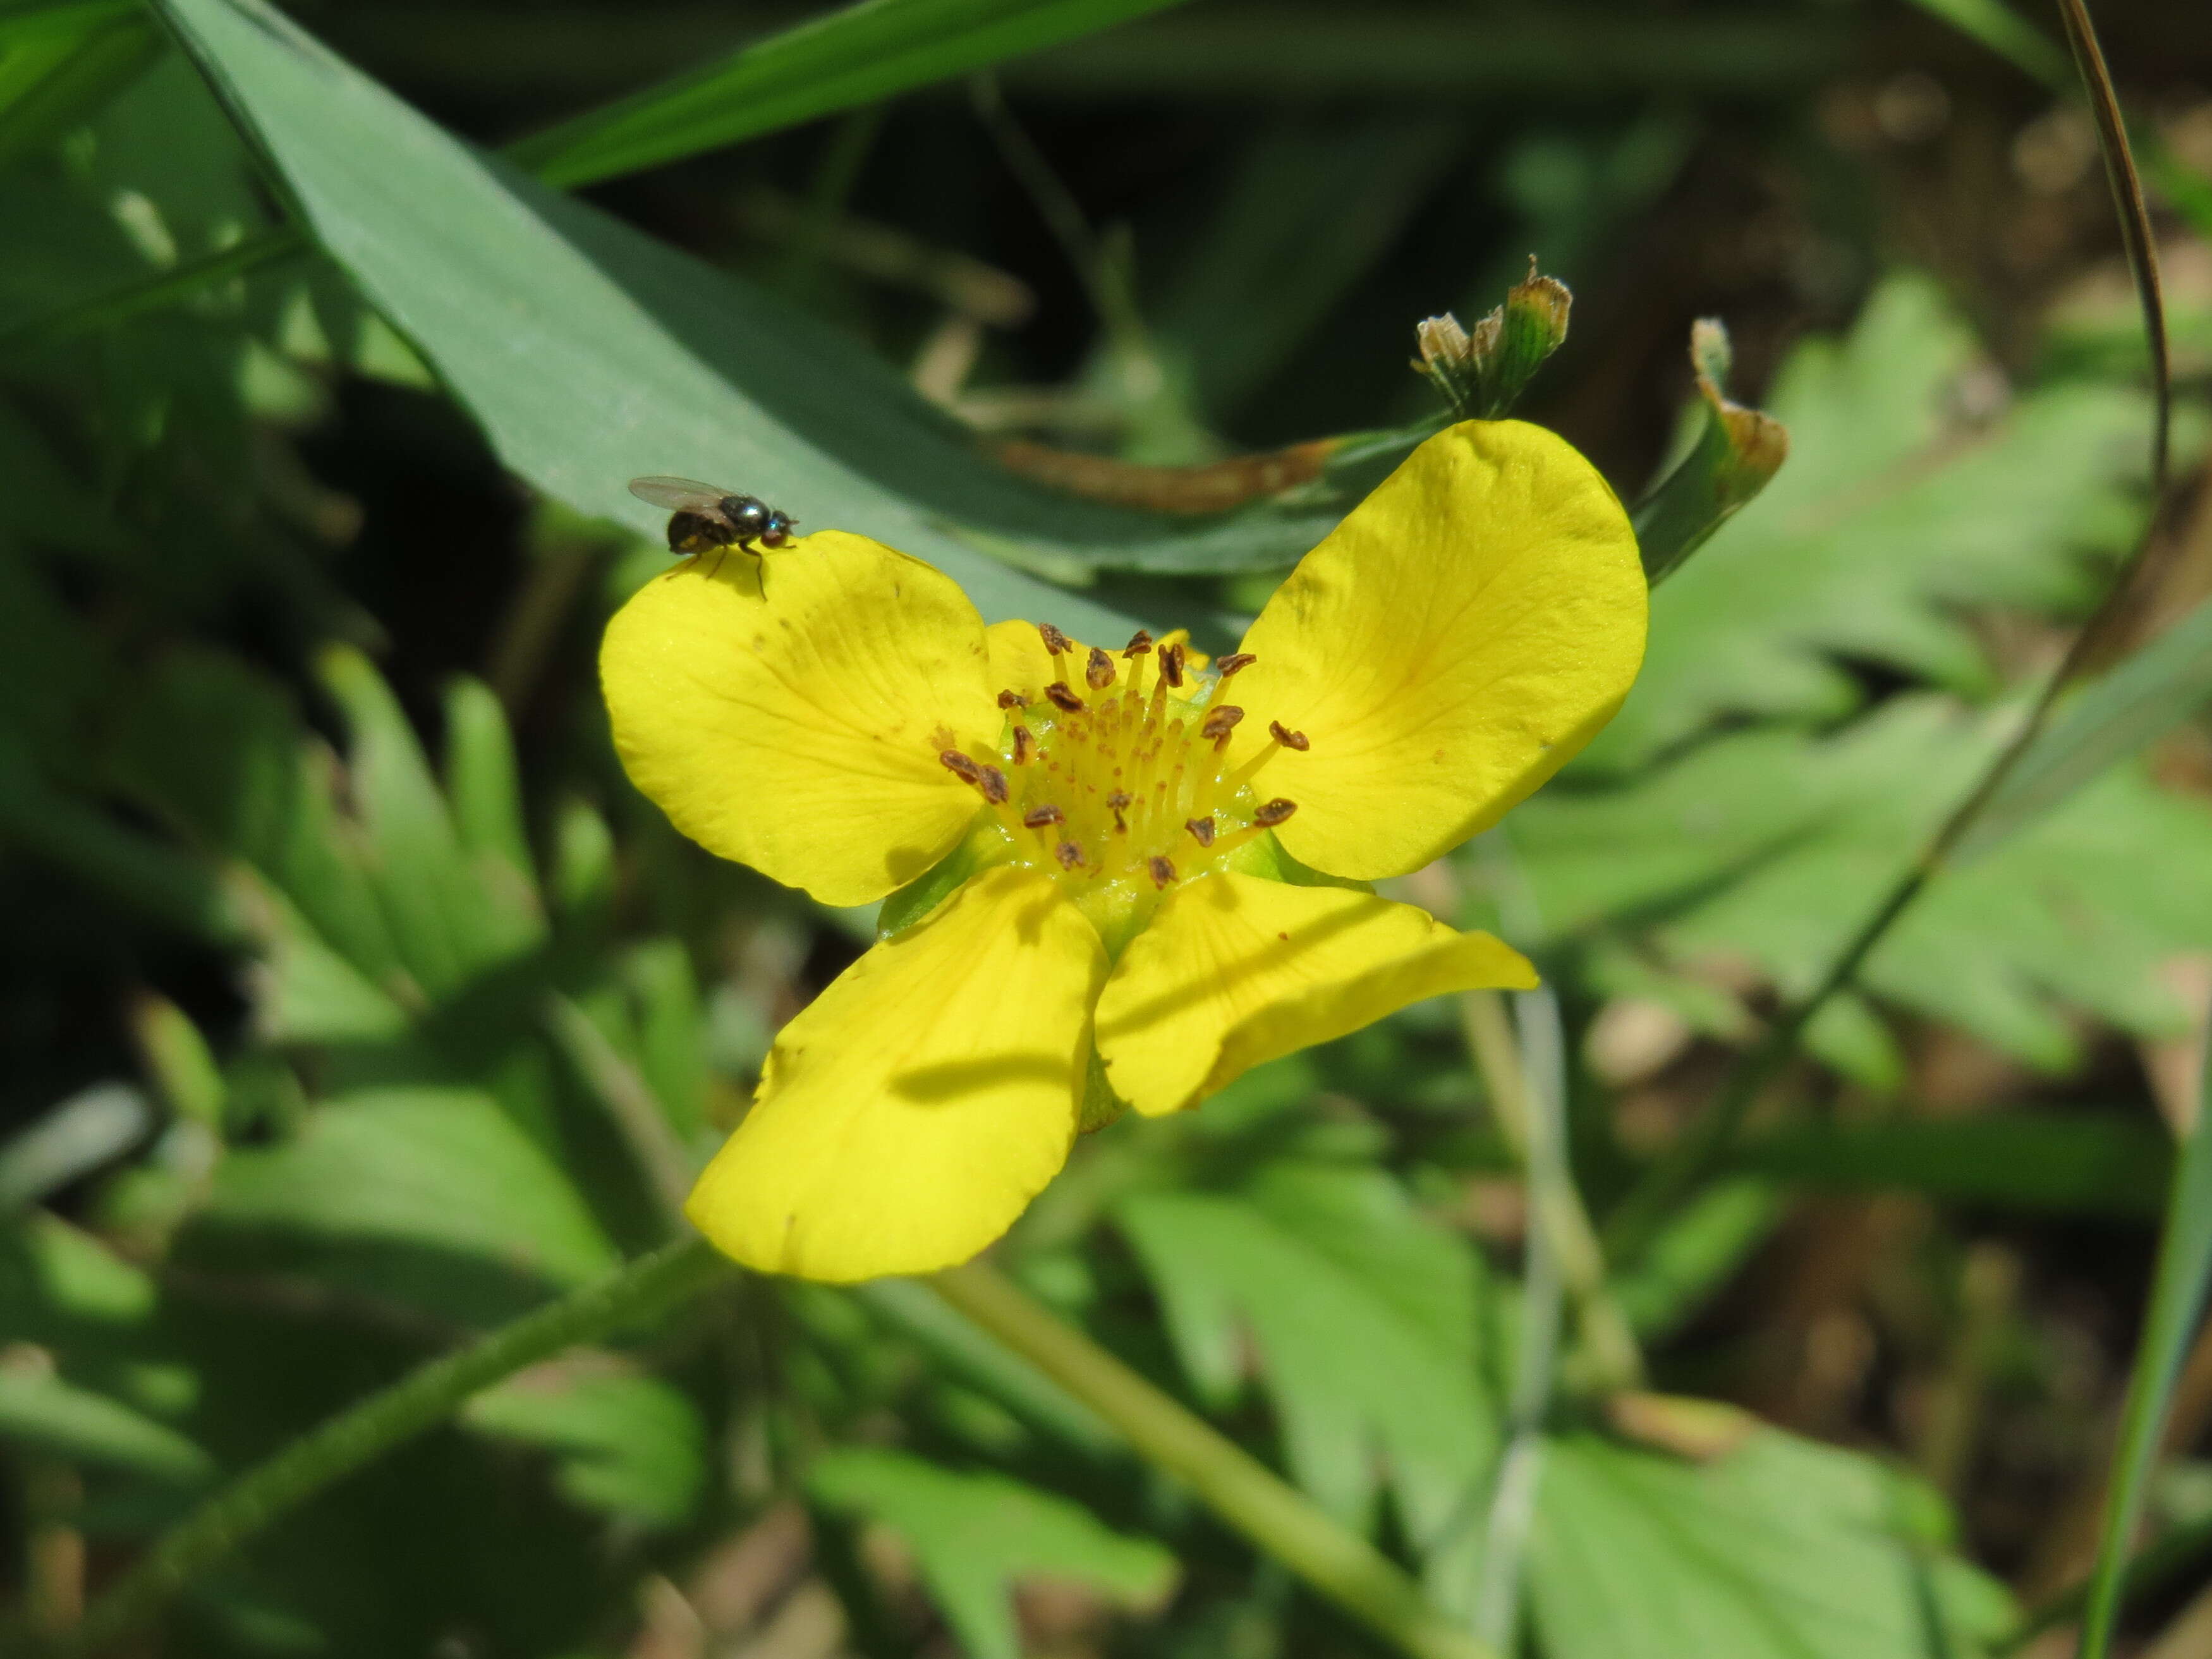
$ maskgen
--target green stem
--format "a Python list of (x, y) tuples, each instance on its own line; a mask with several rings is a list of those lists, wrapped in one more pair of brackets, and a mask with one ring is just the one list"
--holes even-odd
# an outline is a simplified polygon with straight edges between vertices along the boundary
[(592, 1285), (504, 1326), (469, 1347), (436, 1359), (319, 1425), (225, 1486), (165, 1534), (104, 1595), (54, 1650), (57, 1659), (98, 1652), (149, 1619), (196, 1575), (328, 1486), (445, 1419), (465, 1401), (484, 1388), (570, 1346), (600, 1336), (627, 1319), (697, 1291), (728, 1267), (704, 1241), (695, 1237), (661, 1248)]
[(41, 318), (0, 336), (0, 358), (17, 356), (65, 343), (137, 316), (175, 306), (206, 288), (243, 275), (289, 255), (307, 251), (312, 246), (306, 235), (293, 227), (279, 225), (218, 252), (101, 295), (59, 313)]
[(1053, 1316), (994, 1269), (979, 1262), (938, 1274), (927, 1281), (946, 1302), (1024, 1357), (1121, 1431), (1146, 1460), (1184, 1480), (1219, 1518), (1303, 1579), (1306, 1583), (1413, 1659), (1498, 1659), (1495, 1650), (1463, 1632), (1427, 1601), (1414, 1582), (1373, 1547), (1341, 1526), (1249, 1455), (1080, 1332)]
[(1565, 1122), (1553, 1122), (1540, 1137), (1534, 1114), (1540, 1109), (1557, 1115), (1557, 1103), (1534, 1099), (1504, 995), (1495, 990), (1466, 993), (1461, 1002), (1463, 1035), (1484, 1079), (1495, 1117), (1526, 1173), (1533, 1218), (1547, 1236), (1568, 1293), (1574, 1300), (1588, 1367), (1587, 1381), (1601, 1392), (1642, 1387), (1645, 1367), (1637, 1337), (1608, 1285), (1604, 1250), (1564, 1158)]

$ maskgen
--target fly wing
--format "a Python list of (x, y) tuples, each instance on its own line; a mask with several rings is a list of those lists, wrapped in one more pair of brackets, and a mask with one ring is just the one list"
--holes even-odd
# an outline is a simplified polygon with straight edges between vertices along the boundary
[(633, 478), (629, 484), (629, 492), (639, 499), (672, 512), (687, 512), (702, 515), (719, 516), (721, 501), (732, 493), (696, 480), (671, 476), (653, 476)]

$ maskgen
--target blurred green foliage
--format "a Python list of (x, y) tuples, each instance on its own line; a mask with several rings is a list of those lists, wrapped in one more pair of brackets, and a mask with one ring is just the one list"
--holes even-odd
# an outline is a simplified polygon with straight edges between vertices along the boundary
[[(228, 1475), (414, 1365), (661, 1243), (684, 1184), (739, 1112), (774, 1029), (871, 938), (871, 915), (827, 912), (685, 845), (621, 780), (595, 701), (598, 629), (663, 560), (629, 475), (696, 472), (940, 562), (990, 616), (1226, 636), (1363, 489), (1445, 415), (1403, 366), (1422, 316), (1486, 312), (1536, 251), (1579, 295), (1571, 337), (1521, 410), (1583, 441), (1632, 501), (1647, 478), (1687, 479), (1644, 676), (1618, 720), (1554, 786), (1407, 895), (1506, 929), (1540, 959), (1569, 1023), (1566, 1125), (1583, 1194), (1601, 1215), (1783, 998), (1802, 992), (2009, 733), (2059, 629), (2084, 616), (2139, 532), (2148, 407), (2112, 306), (2061, 327), (1915, 216), (2044, 104), (1945, 33), (1856, 7), (1274, 14), (1207, 3), (1079, 40), (1147, 7), (1083, 0), (878, 0), (815, 23), (695, 14), (369, 7), (288, 18), (255, 0), (27, 0), (0, 18), (0, 834), (7, 1127), (0, 1147), (0, 1410), (10, 1603), (40, 1624)], [(1528, 1650), (1553, 1658), (1988, 1654), (2013, 1626), (2023, 1524), (2094, 1462), (2095, 1299), (2131, 1302), (2172, 1158), (2132, 1055), (2185, 1036), (2196, 1012), (2174, 971), (2212, 940), (2203, 602), (2066, 708), (1953, 873), (1886, 939), (1729, 1164), (1613, 1281), (1662, 1389), (1750, 1404), (1773, 1422), (1692, 1455), (1563, 1383), (1531, 1431), (1511, 1405), (1529, 1308), (1516, 1163), (1446, 1010), (1431, 1006), (1248, 1077), (1194, 1117), (1094, 1136), (1000, 1253), (1024, 1285), (1405, 1562), (1457, 1619), (1516, 1561)], [(1087, 1408), (916, 1287), (739, 1284), (514, 1376), (186, 1589), (161, 1650), (205, 1655), (804, 1653), (1336, 1655), (1375, 1646), (1130, 1455)], [(1787, 425), (1790, 459), (1754, 501), (1727, 495), (1680, 352), (1693, 316), (1737, 324), (1735, 396)], [(1950, 1340), (1962, 1251), (1996, 1233), (2066, 1293), (2002, 1311), (1986, 1359)], [(1929, 1400), (2014, 1416), (1980, 1439), (1988, 1493), (1929, 1452)], [(2045, 288), (2095, 258), (2096, 179), (2081, 177)], [(1832, 1217), (1868, 1188), (1917, 1218), (1876, 1253)], [(1234, 456), (1320, 440), (1295, 483), (1253, 494)], [(1808, 1354), (1879, 1327), (1835, 1411)], [(1962, 139), (1939, 165), (1924, 135), (1927, 81)], [(1500, 1498), (1510, 1446), (1529, 1451), (1526, 1510)], [(2006, 1448), (2038, 1433), (2059, 1452), (2021, 1475)], [(1790, 1255), (1856, 1263), (1838, 1294)], [(1059, 489), (1007, 441), (1058, 455)]]

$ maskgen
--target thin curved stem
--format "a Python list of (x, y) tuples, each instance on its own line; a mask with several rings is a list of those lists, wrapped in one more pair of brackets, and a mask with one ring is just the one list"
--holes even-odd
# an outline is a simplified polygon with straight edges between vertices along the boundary
[(1147, 1462), (1183, 1480), (1215, 1515), (1336, 1605), (1413, 1659), (1498, 1659), (1496, 1650), (1462, 1631), (1427, 1601), (1414, 1581), (1363, 1538), (1346, 1529), (1252, 1456), (1085, 1334), (1039, 1305), (996, 1270), (978, 1261), (925, 1280), (944, 1300), (1037, 1367), (1115, 1427)]
[(316, 1493), (402, 1443), (438, 1425), (474, 1394), (530, 1364), (697, 1290), (731, 1268), (704, 1240), (693, 1237), (663, 1247), (578, 1291), (523, 1316), (465, 1348), (436, 1359), (314, 1429), (226, 1486), (161, 1538), (52, 1650), (56, 1659), (92, 1655), (149, 1620), (192, 1577)]

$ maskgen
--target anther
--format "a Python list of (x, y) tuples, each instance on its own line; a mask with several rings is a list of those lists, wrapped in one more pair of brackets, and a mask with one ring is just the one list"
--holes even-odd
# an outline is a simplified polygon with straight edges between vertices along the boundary
[(1217, 831), (1214, 818), (1210, 815), (1204, 817), (1195, 817), (1187, 820), (1184, 827), (1199, 846), (1202, 848), (1211, 848), (1214, 842)]
[(1071, 651), (1073, 647), (1066, 636), (1053, 624), (1045, 623), (1039, 624), (1039, 631), (1042, 643), (1049, 654), (1055, 657)]
[(1159, 653), (1159, 668), (1161, 676), (1165, 684), (1171, 688), (1180, 688), (1184, 683), (1185, 647), (1179, 644), (1170, 644), (1162, 647)]
[(1231, 653), (1220, 659), (1217, 665), (1219, 677), (1225, 681), (1257, 659), (1255, 653), (1241, 651)]
[(1132, 803), (1132, 796), (1127, 793), (1117, 789), (1108, 796), (1105, 803), (1115, 817), (1116, 830), (1125, 834), (1128, 829), (1124, 811)]
[(1026, 726), (1018, 725), (1013, 727), (1013, 763), (1018, 767), (1028, 764), (1036, 750), (1036, 739)]
[(997, 695), (997, 706), (1002, 710), (1010, 710), (1018, 708), (1025, 708), (1028, 704), (1028, 699), (1014, 690), (1004, 690)]
[(1057, 805), (1047, 804), (1031, 809), (1024, 814), (1022, 821), (1024, 828), (1037, 829), (1065, 823), (1065, 814)]
[(1287, 799), (1277, 798), (1266, 802), (1257, 808), (1254, 814), (1253, 821), (1255, 825), (1265, 828), (1273, 828), (1289, 819), (1297, 811), (1296, 803)]
[(1176, 872), (1172, 861), (1164, 856), (1153, 856), (1147, 860), (1147, 870), (1157, 888), (1164, 890), (1176, 881)]
[(948, 749), (940, 753), (940, 763), (949, 770), (971, 784), (981, 785), (984, 769), (981, 764), (958, 750)]
[(1082, 866), (1084, 861), (1081, 848), (1073, 842), (1062, 841), (1055, 849), (1055, 858), (1064, 869), (1072, 871)]
[(1307, 751), (1310, 748), (1310, 739), (1303, 732), (1288, 730), (1279, 721), (1270, 720), (1269, 730), (1275, 741), (1285, 749), (1300, 752)]
[(1045, 696), (1055, 707), (1067, 713), (1083, 712), (1088, 705), (1063, 682), (1056, 681), (1045, 687)]
[(1086, 684), (1094, 690), (1103, 690), (1114, 684), (1115, 673), (1111, 658), (1103, 648), (1094, 647), (1090, 649), (1085, 669)]
[(1125, 659), (1140, 656), (1151, 651), (1153, 644), (1152, 637), (1147, 630), (1140, 629), (1131, 638), (1122, 653)]
[(978, 785), (988, 803), (995, 805), (1005, 803), (1009, 798), (1008, 782), (1004, 772), (995, 766), (985, 765), (981, 768)]
[(1217, 740), (1225, 739), (1244, 716), (1244, 709), (1235, 705), (1222, 705), (1209, 710), (1200, 727), (1200, 736)]

